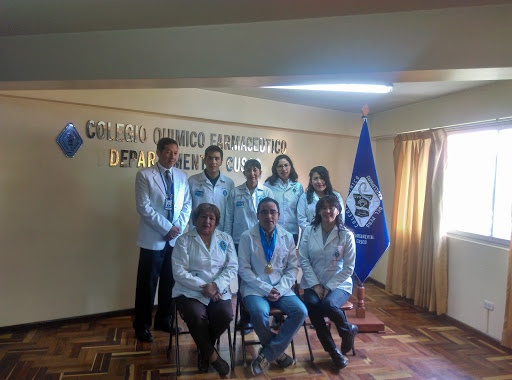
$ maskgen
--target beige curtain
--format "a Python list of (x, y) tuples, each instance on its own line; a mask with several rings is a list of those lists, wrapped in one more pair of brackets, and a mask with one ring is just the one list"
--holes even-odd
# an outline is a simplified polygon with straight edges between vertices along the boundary
[(389, 292), (413, 299), (415, 304), (442, 315), (447, 309), (448, 279), (446, 238), (443, 232), (442, 219), (443, 184), (447, 152), (446, 148), (447, 136), (444, 129), (430, 131), (402, 134), (395, 138), (394, 158), (395, 174), (395, 191), (386, 287)]
[(507, 347), (512, 348), (512, 235), (511, 238), (511, 244), (509, 250), (509, 255), (508, 274), (507, 285), (506, 300), (504, 325), (502, 337), (502, 344)]

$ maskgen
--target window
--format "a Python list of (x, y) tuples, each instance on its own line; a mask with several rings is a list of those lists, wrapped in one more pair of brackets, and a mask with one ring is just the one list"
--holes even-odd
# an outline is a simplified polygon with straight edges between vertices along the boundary
[(512, 124), (504, 127), (468, 132), (460, 131), (451, 133), (448, 137), (448, 153), (444, 195), (445, 202), (444, 206), (448, 231), (456, 231), (494, 238), (509, 240), (512, 226), (511, 220), (512, 206)]

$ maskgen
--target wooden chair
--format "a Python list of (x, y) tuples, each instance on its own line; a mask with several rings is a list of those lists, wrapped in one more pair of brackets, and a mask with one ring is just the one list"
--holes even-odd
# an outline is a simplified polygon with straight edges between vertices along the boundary
[[(239, 313), (242, 307), (247, 311), (247, 308), (239, 291), (237, 294), (237, 298), (235, 314), (235, 323), (233, 345), (233, 357), (235, 357), (236, 351), (236, 338), (237, 330), (240, 331), (241, 338), (242, 344), (242, 348), (243, 362), (244, 368), (247, 367), (246, 352), (246, 345), (256, 345), (260, 344), (259, 340), (246, 341), (242, 328), (238, 326), (238, 316), (241, 314)], [(271, 307), (269, 312), (269, 316), (274, 317), (278, 316), (285, 317), (286, 313), (279, 309)], [(293, 338), (291, 342), (292, 355), (293, 359), (297, 359), (296, 358), (294, 345)], [(281, 318), (281, 325), (283, 322), (283, 318)], [(308, 344), (309, 346), (309, 339)]]
[[(178, 312), (176, 302), (173, 302), (173, 314), (174, 326), (170, 327), (174, 329), (174, 334), (176, 342), (175, 356), (177, 372), (176, 371), (177, 376), (181, 376), (180, 360), (179, 336), (185, 334), (190, 334), (190, 331), (179, 331), (178, 324)], [(227, 330), (228, 336), (228, 343), (231, 365), (231, 369), (234, 369), (234, 355), (232, 346), (231, 335), (231, 329), (229, 326)], [(167, 358), (170, 363), (171, 360), (172, 342), (173, 338), (173, 334), (170, 334), (168, 347), (167, 352)], [(217, 351), (219, 351), (220, 343), (220, 336), (216, 343), (217, 347)], [(181, 320), (183, 319), (180, 313)]]

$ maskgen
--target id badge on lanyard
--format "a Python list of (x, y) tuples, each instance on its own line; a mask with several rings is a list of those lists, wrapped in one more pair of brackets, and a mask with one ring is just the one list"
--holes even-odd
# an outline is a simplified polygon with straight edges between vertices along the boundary
[[(166, 197), (164, 203), (164, 209), (168, 211), (173, 209), (174, 182), (171, 178), (171, 185), (169, 190), (167, 186), (166, 187), (166, 182), (163, 177), (161, 171), (160, 174), (166, 195)], [(169, 191), (170, 189), (170, 193), (169, 195)]]
[(172, 210), (173, 208), (173, 201), (172, 199), (167, 197), (165, 200), (164, 209), (167, 210)]

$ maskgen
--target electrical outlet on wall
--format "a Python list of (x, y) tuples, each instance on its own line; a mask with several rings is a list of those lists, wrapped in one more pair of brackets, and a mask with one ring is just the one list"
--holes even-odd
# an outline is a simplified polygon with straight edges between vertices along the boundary
[(487, 300), (484, 300), (483, 303), (483, 307), (488, 310), (493, 311), (494, 309), (494, 303)]

